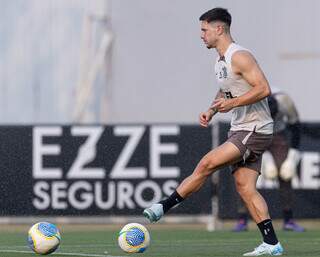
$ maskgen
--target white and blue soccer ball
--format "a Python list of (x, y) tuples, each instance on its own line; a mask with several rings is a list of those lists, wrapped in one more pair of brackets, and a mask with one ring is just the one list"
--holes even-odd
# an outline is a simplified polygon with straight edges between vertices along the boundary
[(138, 223), (129, 223), (123, 227), (119, 233), (118, 239), (118, 243), (121, 249), (126, 252), (129, 253), (141, 253), (145, 251), (148, 247), (150, 243), (150, 235), (147, 229), (142, 225)]
[(58, 248), (60, 244), (61, 238), (58, 228), (53, 224), (46, 222), (41, 222), (34, 225), (29, 229), (28, 236), (28, 244), (31, 249), (36, 253), (40, 254), (45, 255), (52, 253)]

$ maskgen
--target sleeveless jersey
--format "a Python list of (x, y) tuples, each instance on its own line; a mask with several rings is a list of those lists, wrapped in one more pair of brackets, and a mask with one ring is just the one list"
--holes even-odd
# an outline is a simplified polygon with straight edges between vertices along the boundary
[[(264, 134), (273, 134), (273, 121), (270, 114), (267, 98), (265, 98), (253, 104), (237, 107), (232, 109), (231, 131), (253, 131)], [(252, 87), (239, 75), (234, 73), (231, 66), (232, 56), (236, 51), (250, 51), (234, 43), (231, 43), (223, 57), (217, 58), (215, 68), (215, 72), (220, 88), (221, 92), (223, 92), (225, 98), (239, 97), (249, 91)]]

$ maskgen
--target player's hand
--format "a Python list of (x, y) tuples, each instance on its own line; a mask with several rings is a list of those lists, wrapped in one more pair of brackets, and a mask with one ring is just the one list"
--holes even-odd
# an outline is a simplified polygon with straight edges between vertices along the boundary
[(282, 164), (280, 168), (280, 175), (283, 180), (288, 181), (294, 177), (296, 175), (297, 171), (297, 166), (300, 160), (300, 154), (298, 150), (292, 148), (291, 150), (290, 148), (288, 155), (286, 159)]
[(219, 112), (225, 113), (228, 112), (235, 107), (235, 100), (233, 99), (217, 98), (219, 99), (214, 100), (214, 104), (209, 108), (216, 108), (218, 111)]
[(275, 161), (272, 155), (269, 151), (265, 151), (262, 156), (262, 160), (261, 171), (262, 175), (267, 179), (268, 179), (272, 180), (277, 178), (278, 176), (278, 169), (277, 169)]
[(199, 116), (199, 122), (202, 127), (208, 127), (209, 123), (211, 120), (214, 114), (214, 111), (210, 109), (205, 112), (201, 112)]

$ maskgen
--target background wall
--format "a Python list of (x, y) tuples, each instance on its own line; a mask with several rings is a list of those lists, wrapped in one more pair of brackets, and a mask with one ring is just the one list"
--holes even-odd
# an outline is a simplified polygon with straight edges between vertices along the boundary
[(170, 0), (156, 1), (139, 0), (135, 1), (113, 1), (112, 12), (112, 22), (116, 37), (114, 52), (114, 67), (110, 115), (109, 119), (114, 122), (137, 121), (141, 122), (148, 121), (197, 122), (198, 113), (208, 106), (217, 89), (217, 85), (214, 76), (214, 62), (216, 55), (215, 50), (209, 51), (204, 47), (200, 37), (198, 17), (204, 12), (212, 7), (219, 6), (227, 7), (233, 16), (232, 33), (235, 41), (252, 50), (266, 74), (271, 84), (288, 91), (296, 102), (303, 120), (319, 120), (319, 113), (312, 103), (317, 102), (320, 78), (317, 70), (320, 63), (319, 34), (315, 33), (314, 26), (320, 22), (320, 18), (317, 14), (320, 9), (320, 2), (315, 0), (301, 1), (284, 0), (280, 1), (252, 1), (248, 0), (236, 1), (227, 0), (223, 1), (211, 1), (207, 0), (197, 1)]
[[(217, 87), (213, 72), (216, 53), (206, 49), (201, 41), (198, 17), (207, 10), (216, 6), (222, 6), (228, 8), (233, 16), (232, 33), (236, 42), (252, 50), (266, 74), (271, 84), (288, 91), (296, 102), (303, 120), (314, 121), (319, 119), (318, 108), (315, 108), (320, 90), (318, 86), (320, 79), (318, 70), (320, 57), (319, 43), (320, 37), (315, 28), (319, 22), (320, 1), (314, 0), (253, 1), (249, 0), (235, 1), (227, 0), (221, 1), (203, 0), (199, 1), (173, 0), (152, 1), (148, 0), (68, 0), (13, 0), (3, 1), (0, 13), (0, 114), (2, 123), (68, 123), (74, 121), (73, 113), (78, 107), (75, 100), (83, 77), (93, 66), (90, 61), (83, 65), (85, 52), (83, 47), (87, 43), (90, 47), (86, 54), (91, 61), (98, 51), (102, 33), (111, 28), (113, 35), (112, 48), (105, 58), (111, 61), (101, 68), (94, 78), (91, 90), (87, 95), (89, 100), (84, 105), (89, 113), (83, 121), (88, 122), (124, 123), (137, 122), (197, 122), (198, 113), (206, 108), (215, 94)], [(86, 20), (90, 20), (89, 33), (86, 29)], [(103, 12), (102, 19), (97, 18), (96, 12)], [(106, 23), (101, 22), (106, 17)]]
[(12, 1), (2, 1), (2, 6), (0, 12), (0, 89), (1, 123), (19, 123), (61, 121), (67, 121), (70, 117), (69, 111), (73, 104), (72, 97), (77, 82), (80, 50), (79, 44), (81, 35), (82, 15), (84, 14), (83, 1), (63, 1), (16, 0)]

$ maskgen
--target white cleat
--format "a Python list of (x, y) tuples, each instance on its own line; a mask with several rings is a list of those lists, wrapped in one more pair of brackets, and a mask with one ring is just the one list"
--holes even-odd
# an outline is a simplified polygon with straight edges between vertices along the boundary
[(256, 256), (265, 255), (278, 256), (283, 254), (284, 250), (279, 241), (276, 245), (271, 245), (264, 242), (257, 247), (251, 252), (249, 252), (242, 255), (245, 256)]
[(152, 223), (154, 223), (158, 221), (163, 215), (164, 213), (163, 209), (163, 205), (158, 203), (157, 204), (153, 204), (151, 207), (147, 208), (143, 211), (143, 215)]

